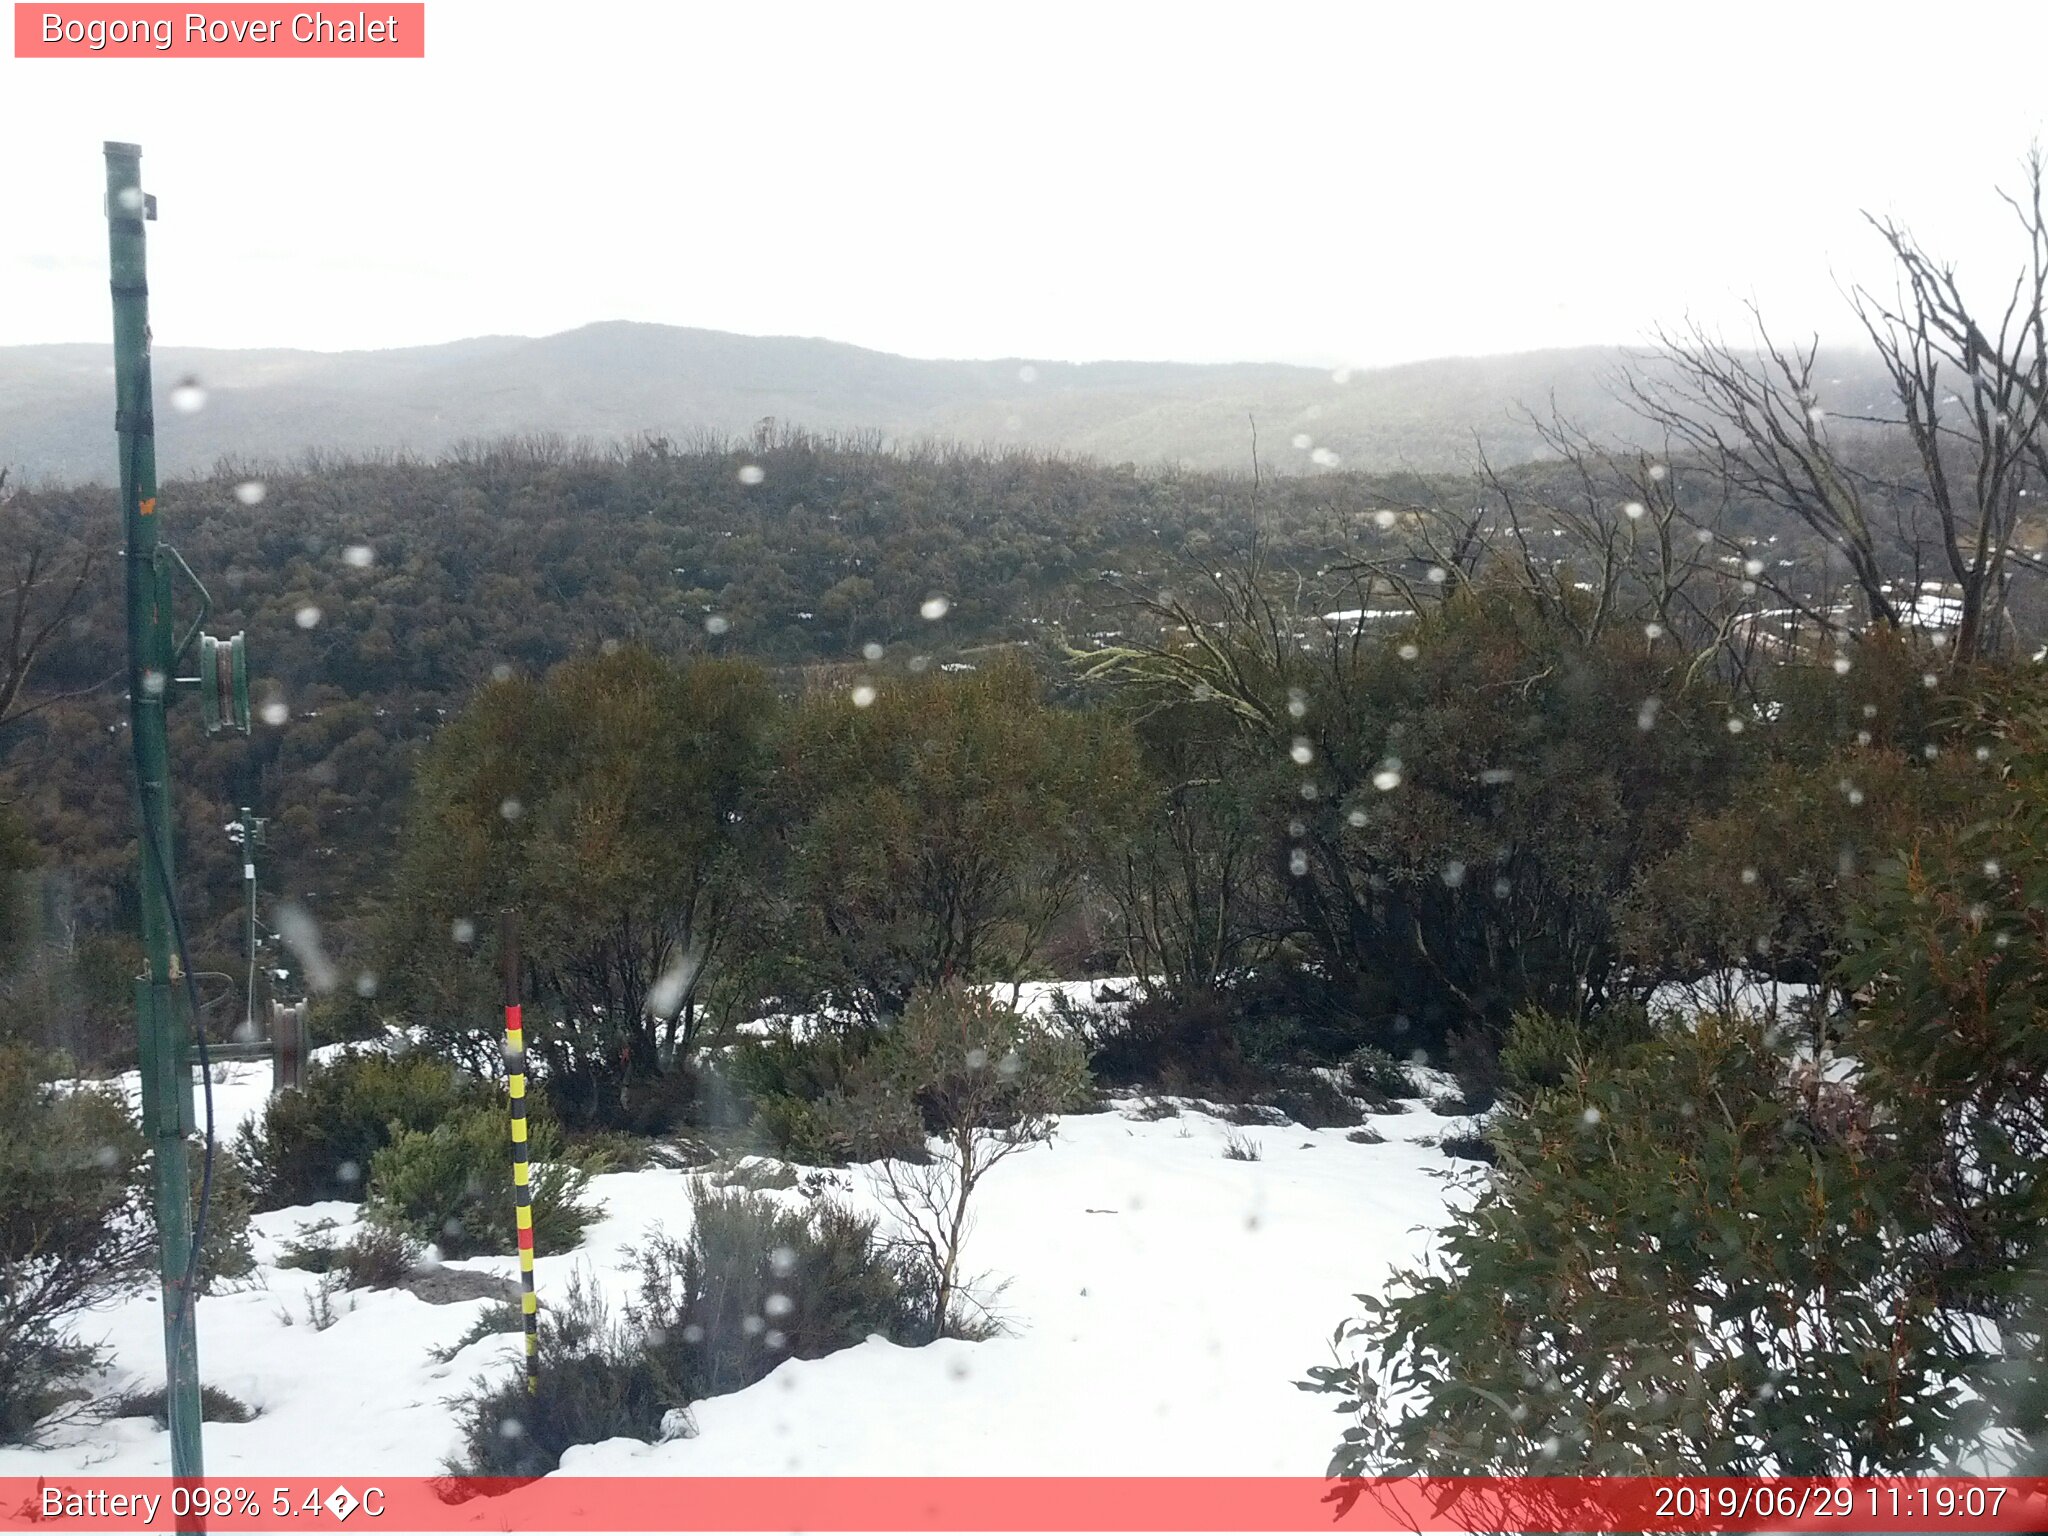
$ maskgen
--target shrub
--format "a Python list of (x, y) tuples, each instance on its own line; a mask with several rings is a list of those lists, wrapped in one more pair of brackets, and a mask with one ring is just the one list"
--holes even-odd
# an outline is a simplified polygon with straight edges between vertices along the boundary
[(1241, 1133), (1234, 1131), (1226, 1135), (1223, 1155), (1226, 1160), (1252, 1162), (1261, 1160), (1262, 1154), (1259, 1144)]
[(1233, 1026), (1233, 1008), (1227, 997), (1213, 995), (1186, 1002), (1168, 997), (1149, 997), (1133, 1004), (1117, 1019), (1106, 1019), (1092, 1040), (1088, 1060), (1090, 1071), (1103, 1082), (1120, 1086), (1147, 1086), (1191, 1094), (1246, 1091), (1253, 1082)]
[(419, 1244), (406, 1234), (371, 1223), (339, 1251), (337, 1269), (348, 1289), (389, 1289), (401, 1286), (413, 1275), (422, 1257)]
[(388, 1289), (400, 1287), (416, 1273), (422, 1257), (421, 1245), (409, 1235), (375, 1224), (366, 1224), (348, 1243), (337, 1243), (333, 1240), (335, 1225), (331, 1220), (303, 1230), (299, 1238), (287, 1245), (277, 1262), (279, 1268), (293, 1268), (334, 1277), (338, 1289)]
[(1467, 1113), (1482, 1113), (1495, 1103), (1503, 1086), (1499, 1059), (1500, 1039), (1486, 1030), (1474, 1027), (1455, 1029), (1449, 1033), (1446, 1046), (1447, 1064), (1460, 1089)]
[[(506, 902), (526, 914), (521, 957), (531, 1003), (527, 1050), (566, 1124), (644, 1131), (666, 1131), (690, 1111), (695, 1086), (689, 1066), (699, 1032), (748, 999), (748, 956), (761, 929), (763, 839), (769, 825), (755, 797), (774, 778), (766, 757), (780, 702), (763, 672), (743, 660), (670, 660), (631, 643), (568, 658), (537, 679), (512, 678), (486, 685), (433, 739), (412, 776), (411, 810), (385, 928), (389, 1000), (421, 1023), (437, 1049), (482, 1067), (496, 1051), (489, 1004), (497, 989), (499, 949), (491, 932), (473, 944), (450, 944), (451, 923)], [(523, 808), (515, 818), (501, 814), (508, 798)]]
[(849, 1122), (840, 1109), (858, 1063), (872, 1046), (876, 1035), (865, 1027), (851, 1026), (841, 1030), (821, 1029), (801, 1039), (787, 1031), (774, 1036), (741, 1040), (727, 1055), (723, 1069), (725, 1079), (750, 1109), (756, 1131), (771, 1150), (788, 1161), (811, 1165), (840, 1164), (863, 1157), (888, 1154), (876, 1149), (874, 1138)]
[(784, 1358), (815, 1359), (878, 1334), (898, 1342), (922, 1342), (931, 1328), (899, 1259), (876, 1237), (876, 1222), (830, 1202), (794, 1210), (770, 1197), (693, 1184), (694, 1228), (687, 1243), (658, 1237), (639, 1254), (640, 1281), (634, 1321), (691, 1345), (675, 1361), (674, 1374), (693, 1399), (737, 1390), (764, 1376)]
[(1816, 1113), (1863, 1135), (1858, 1119), (1881, 1126), (1883, 1150), (1921, 1172), (1922, 1224), (1931, 1237), (1914, 1254), (1950, 1319), (1988, 1318), (1997, 1334), (1977, 1390), (1993, 1406), (2001, 1434), (2026, 1442), (2025, 1470), (2048, 1470), (2048, 1375), (2039, 1368), (2048, 1330), (2048, 1029), (2048, 938), (2040, 918), (2048, 890), (2048, 694), (2035, 677), (1994, 677), (1964, 722), (2000, 784), (1969, 807), (1964, 825), (1925, 831), (1907, 856), (1880, 870), (1847, 931), (1850, 949), (1838, 978), (1859, 1000), (1844, 1048), (1862, 1067), (1855, 1087), (1870, 1111), (1858, 1118), (1816, 1082), (1806, 1085)]
[(1015, 654), (983, 661), (978, 671), (885, 681), (866, 707), (855, 707), (844, 688), (814, 689), (801, 700), (786, 732), (775, 786), (781, 836), (790, 991), (808, 998), (830, 998), (876, 1024), (899, 1016), (916, 990), (952, 978), (977, 981), (1027, 975), (1073, 904), (1083, 875), (1124, 811), (1137, 768), (1129, 737), (1109, 714), (1048, 708), (1028, 665)]
[[(465, 1349), (487, 1338), (523, 1332), (523, 1313), (519, 1303), (501, 1300), (488, 1303), (473, 1319), (462, 1335), (452, 1344), (431, 1349), (428, 1358), (439, 1364), (448, 1364)], [(573, 1294), (576, 1286), (576, 1276), (572, 1278), (569, 1294)]]
[(1580, 1023), (1531, 1008), (1516, 1012), (1499, 1054), (1500, 1085), (1503, 1091), (1523, 1098), (1559, 1087), (1580, 1074), (1591, 1063), (1612, 1060), (1628, 1047), (1649, 1039), (1652, 1032), (1643, 1009), (1631, 1005), (1611, 1007)]
[(1362, 1046), (1346, 1057), (1343, 1067), (1345, 1081), (1352, 1090), (1369, 1099), (1395, 1100), (1414, 1096), (1416, 1091), (1413, 1081), (1405, 1065), (1386, 1050), (1373, 1046)]
[(1811, 1117), (1760, 1026), (1707, 1017), (1501, 1114), (1487, 1130), (1500, 1162), (1470, 1206), (1454, 1208), (1439, 1247), (1441, 1268), (1403, 1274), (1338, 1335), (1354, 1359), (1310, 1372), (1317, 1388), (1342, 1394), (1359, 1417), (1335, 1451), (1331, 1475), (1686, 1474), (1814, 1475), (1921, 1470), (1970, 1441), (1970, 1417), (1954, 1385), (1965, 1359), (1929, 1316), (1926, 1291), (1899, 1269), (1913, 1169)]
[[(209, 1289), (220, 1280), (244, 1278), (256, 1267), (250, 1232), (253, 1203), (246, 1166), (229, 1151), (217, 1145), (207, 1206), (207, 1221), (200, 1253), (200, 1276)], [(193, 1142), (188, 1159), (196, 1214), (205, 1171), (203, 1142)]]
[(797, 1188), (799, 1177), (796, 1168), (789, 1163), (768, 1159), (749, 1158), (721, 1172), (711, 1175), (718, 1183), (731, 1187), (754, 1191)]
[(404, 1132), (428, 1130), (463, 1113), (501, 1102), (492, 1086), (424, 1056), (355, 1051), (309, 1068), (305, 1089), (274, 1098), (261, 1122), (243, 1130), (234, 1152), (246, 1170), (256, 1208), (265, 1210), (329, 1199), (360, 1200), (376, 1154)]
[(624, 1172), (640, 1171), (652, 1164), (656, 1155), (654, 1143), (647, 1137), (620, 1131), (599, 1129), (571, 1133), (568, 1138), (571, 1156), (580, 1161), (587, 1160), (602, 1163), (609, 1171)]
[(893, 1158), (878, 1163), (875, 1175), (882, 1199), (910, 1234), (906, 1242), (918, 1253), (934, 1292), (933, 1335), (942, 1335), (953, 1325), (960, 1284), (959, 1264), (974, 1192), (988, 1172), (1015, 1152), (1051, 1138), (1058, 1112), (1092, 1100), (1093, 1090), (1084, 1054), (1071, 1038), (1046, 1032), (988, 993), (955, 984), (920, 991), (891, 1030), (863, 1062), (850, 1106), (859, 1124), (878, 1126), (877, 1140), (932, 1136), (927, 1160), (915, 1164)]
[(0, 1442), (25, 1441), (49, 1414), (78, 1397), (75, 1381), (101, 1361), (100, 1351), (80, 1343), (69, 1330), (79, 1312), (124, 1294), (144, 1280), (154, 1248), (154, 1231), (144, 1217), (144, 1143), (122, 1100), (98, 1090), (66, 1091), (43, 1079), (44, 1059), (26, 1047), (0, 1046)]
[[(486, 1252), (512, 1252), (516, 1247), (510, 1142), (503, 1108), (470, 1109), (425, 1130), (408, 1130), (373, 1156), (368, 1207), (374, 1221), (436, 1245), (451, 1258)], [(553, 1121), (530, 1114), (528, 1149), (534, 1240), (537, 1252), (560, 1253), (576, 1247), (601, 1209), (582, 1200), (594, 1173), (605, 1171), (601, 1158), (587, 1153), (583, 1161), (574, 1161)]]
[(1363, 1122), (1364, 1114), (1356, 1104), (1317, 1070), (1310, 1068), (1291, 1068), (1280, 1071), (1281, 1086), (1270, 1093), (1270, 1100), (1273, 1106), (1289, 1118), (1309, 1129), (1355, 1126)]
[(1116, 1035), (1122, 1028), (1128, 1005), (1120, 1001), (1090, 1001), (1061, 989), (1050, 996), (1043, 1018), (1046, 1025), (1052, 1032), (1064, 1035), (1089, 1050)]
[(619, 1437), (653, 1439), (668, 1408), (687, 1406), (677, 1387), (662, 1374), (665, 1355), (615, 1320), (599, 1292), (580, 1274), (572, 1275), (560, 1299), (539, 1313), (540, 1362), (536, 1392), (528, 1393), (523, 1372), (495, 1386), (479, 1379), (469, 1394), (456, 1402), (463, 1435), (462, 1452), (451, 1468), (459, 1475), (496, 1478), (535, 1478), (554, 1470), (568, 1447)]
[(666, 1414), (702, 1397), (740, 1390), (790, 1358), (816, 1358), (878, 1334), (903, 1344), (929, 1337), (929, 1300), (875, 1232), (875, 1222), (828, 1203), (808, 1210), (790, 1209), (771, 1196), (719, 1190), (700, 1179), (691, 1181), (696, 1225), (687, 1242), (658, 1234), (638, 1255), (638, 1295), (620, 1323), (581, 1280), (572, 1282), (562, 1304), (542, 1311), (539, 1392), (529, 1397), (521, 1379), (477, 1391), (462, 1405), (465, 1475), (537, 1476), (554, 1469), (566, 1447), (618, 1436), (654, 1439)]
[(814, 1103), (793, 1097), (779, 1096), (756, 1101), (754, 1125), (762, 1139), (779, 1156), (793, 1162), (815, 1166), (841, 1164), (851, 1160), (854, 1152), (845, 1127), (826, 1103)]
[[(167, 1388), (157, 1387), (122, 1394), (105, 1405), (106, 1416), (110, 1418), (147, 1417), (154, 1420), (159, 1429), (168, 1428)], [(258, 1411), (222, 1390), (202, 1385), (200, 1392), (201, 1416), (203, 1422), (248, 1423), (256, 1417)]]
[(1514, 1015), (1500, 1053), (1499, 1065), (1504, 1088), (1522, 1098), (1561, 1086), (1574, 1075), (1584, 1059), (1584, 1043), (1575, 1023), (1533, 1007), (1520, 1010)]
[(1491, 1164), (1498, 1162), (1498, 1152), (1493, 1142), (1486, 1136), (1477, 1132), (1463, 1131), (1445, 1135), (1438, 1144), (1440, 1149), (1448, 1157)]
[(1277, 972), (1232, 989), (1182, 998), (1162, 994), (1148, 997), (1105, 1019), (1086, 1036), (1091, 1071), (1104, 1082), (1219, 1100), (1248, 1097), (1270, 1087), (1284, 1086), (1289, 1073), (1303, 1067), (1336, 1065), (1358, 1041), (1361, 1023), (1313, 977)]

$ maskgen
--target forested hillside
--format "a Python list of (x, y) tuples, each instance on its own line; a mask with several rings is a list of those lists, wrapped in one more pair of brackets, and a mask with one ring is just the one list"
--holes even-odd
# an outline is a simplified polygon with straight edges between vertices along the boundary
[[(1839, 572), (1809, 529), (1700, 469), (1668, 476), (1649, 458), (1595, 459), (1564, 438), (1552, 463), (1484, 478), (1334, 474), (1286, 477), (1138, 471), (1029, 452), (889, 451), (869, 439), (831, 439), (786, 429), (753, 443), (680, 449), (659, 438), (599, 452), (545, 438), (505, 440), (430, 462), (389, 455), (283, 470), (231, 469), (165, 483), (160, 504), (182, 554), (212, 589), (214, 631), (247, 629), (258, 723), (252, 738), (205, 738), (193, 711), (171, 713), (182, 795), (180, 863), (201, 943), (227, 971), (240, 944), (240, 848), (226, 829), (244, 804), (270, 819), (265, 888), (315, 917), (342, 963), (365, 962), (369, 918), (383, 909), (418, 750), (493, 677), (537, 677), (568, 658), (624, 643), (670, 657), (729, 656), (763, 664), (780, 694), (983, 666), (1003, 647), (1023, 647), (1055, 699), (1101, 696), (1076, 659), (1216, 625), (1218, 595), (1255, 580), (1272, 642), (1315, 653), (1428, 607), (1447, 579), (1514, 584), (1569, 608), (1600, 584), (1608, 617), (1648, 601), (1675, 638), (1754, 654), (1840, 609)], [(1, 511), (25, 549), (43, 541), (50, 571), (96, 554), (87, 586), (36, 662), (32, 709), (0, 726), (0, 790), (35, 845), (44, 932), (86, 947), (130, 922), (133, 835), (118, 658), (120, 563), (108, 558), (109, 493), (75, 487), (18, 493)], [(112, 1041), (122, 1039), (121, 995), (106, 973)], [(1891, 543), (1885, 568), (1909, 574), (1918, 556)], [(1619, 513), (1631, 495), (1654, 507), (1639, 528)], [(1588, 474), (1600, 477), (1594, 518), (1584, 513)]]
[[(666, 654), (746, 654), (781, 669), (858, 665), (890, 673), (972, 659), (987, 646), (1024, 642), (1053, 657), (1123, 626), (1126, 584), (1148, 590), (1241, 552), (1252, 524), (1252, 482), (1225, 476), (1149, 476), (1030, 453), (894, 453), (787, 432), (768, 447), (682, 453), (658, 442), (611, 453), (572, 453), (546, 441), (508, 442), (440, 462), (340, 459), (315, 471), (237, 472), (168, 481), (160, 501), (180, 551), (211, 588), (214, 631), (247, 629), (258, 721), (252, 739), (203, 737), (192, 711), (173, 712), (174, 751), (185, 765), (181, 869), (203, 911), (233, 943), (240, 855), (221, 828), (245, 802), (269, 816), (278, 890), (309, 904), (342, 940), (384, 873), (417, 745), (498, 671), (530, 675), (604, 642), (638, 641)], [(51, 529), (70, 551), (97, 545), (100, 559), (82, 602), (36, 665), (37, 711), (0, 727), (1, 779), (88, 932), (106, 926), (132, 881), (124, 701), (118, 681), (120, 563), (105, 557), (113, 518), (108, 491), (72, 488), (19, 495), (3, 509), (17, 530)], [(1425, 493), (1420, 481), (1345, 477), (1268, 483), (1258, 501), (1275, 556), (1310, 572), (1376, 532), (1367, 514)]]

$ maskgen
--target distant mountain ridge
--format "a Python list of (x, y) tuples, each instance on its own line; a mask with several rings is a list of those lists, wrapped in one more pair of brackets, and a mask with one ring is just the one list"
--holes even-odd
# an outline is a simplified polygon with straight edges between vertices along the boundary
[[(1518, 408), (1556, 406), (1597, 433), (1627, 440), (1641, 427), (1608, 387), (1625, 354), (1605, 346), (1424, 362), (1341, 374), (1281, 364), (917, 360), (816, 338), (764, 337), (633, 322), (606, 322), (540, 338), (489, 336), (427, 346), (356, 352), (160, 348), (155, 357), (160, 467), (166, 474), (210, 468), (218, 459), (293, 460), (307, 451), (439, 453), (463, 439), (540, 432), (607, 440), (653, 432), (684, 439), (695, 433), (745, 434), (764, 417), (820, 431), (878, 431), (891, 441), (941, 440), (1041, 448), (1145, 466), (1249, 467), (1254, 421), (1262, 465), (1287, 473), (1341, 467), (1432, 472), (1466, 467), (1478, 440), (1500, 461), (1534, 458), (1542, 446)], [(113, 459), (111, 349), (91, 343), (0, 347), (0, 462), (31, 480), (107, 480)], [(1883, 390), (1874, 359), (1841, 357), (1835, 410), (1866, 408)], [(188, 414), (171, 408), (171, 389), (188, 376), (204, 387), (204, 406)]]

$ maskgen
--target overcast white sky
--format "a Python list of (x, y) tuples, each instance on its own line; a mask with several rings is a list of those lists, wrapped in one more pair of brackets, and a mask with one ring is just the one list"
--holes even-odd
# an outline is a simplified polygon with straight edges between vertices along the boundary
[(912, 355), (1252, 359), (1359, 364), (1640, 338), (1657, 319), (1729, 316), (1752, 293), (1785, 323), (1842, 333), (1836, 278), (1880, 271), (1858, 209), (1896, 210), (1971, 272), (2003, 273), (2012, 249), (1994, 193), (2048, 123), (2037, 71), (2048, 52), (2048, 4), (1663, 4), (1171, 3), (699, 3), (695, 0), (428, 0), (428, 59), (415, 62), (0, 60), (0, 344), (107, 336), (101, 140), (137, 140), (163, 217), (151, 230), (154, 322), (160, 344), (380, 347), (631, 318), (755, 333), (819, 335)]

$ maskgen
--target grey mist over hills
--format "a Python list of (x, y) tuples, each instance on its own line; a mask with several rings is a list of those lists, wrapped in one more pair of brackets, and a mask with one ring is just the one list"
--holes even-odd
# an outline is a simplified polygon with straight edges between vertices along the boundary
[[(829, 342), (613, 321), (540, 338), (484, 337), (438, 345), (360, 352), (159, 348), (155, 358), (160, 466), (166, 474), (209, 470), (218, 460), (289, 461), (308, 451), (437, 453), (465, 439), (531, 431), (607, 440), (653, 432), (684, 440), (701, 433), (744, 434), (763, 418), (823, 431), (878, 431), (893, 443), (933, 440), (1043, 448), (1143, 466), (1249, 467), (1254, 419), (1262, 464), (1282, 472), (1346, 469), (1444, 471), (1469, 465), (1476, 440), (1501, 462), (1534, 458), (1541, 447), (1519, 408), (1556, 406), (1599, 435), (1629, 440), (1641, 427), (1608, 387), (1625, 354), (1610, 347), (1428, 361), (1343, 375), (1291, 365), (918, 360)], [(0, 463), (30, 481), (97, 481), (112, 474), (111, 349), (91, 343), (0, 347)], [(1844, 354), (1829, 372), (1832, 410), (1865, 410), (1883, 395), (1875, 360)], [(204, 387), (204, 406), (188, 413), (171, 408), (172, 387), (189, 377)]]

